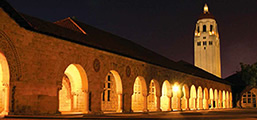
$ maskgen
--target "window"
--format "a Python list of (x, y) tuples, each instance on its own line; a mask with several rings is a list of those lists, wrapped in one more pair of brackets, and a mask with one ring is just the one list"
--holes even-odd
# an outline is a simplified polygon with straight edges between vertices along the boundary
[(112, 83), (111, 78), (111, 74), (110, 76), (111, 72), (107, 77), (107, 81), (106, 79), (104, 85), (104, 90), (102, 96), (103, 94), (102, 98), (103, 96), (102, 101), (110, 101), (111, 91)]
[(107, 101), (110, 101), (110, 90), (108, 90)]
[(197, 42), (197, 46), (201, 46), (201, 42)]
[(243, 103), (246, 103), (246, 98), (243, 98)]
[(204, 40), (203, 45), (207, 45), (207, 42), (205, 41)]
[(206, 39), (206, 37), (203, 37), (203, 39)]
[(209, 45), (212, 45), (212, 41), (209, 41)]
[(197, 30), (198, 34), (200, 32), (199, 27), (198, 25)]
[(213, 25), (210, 25), (210, 32), (214, 31), (213, 30)]
[(248, 97), (251, 97), (251, 92), (248, 92)]
[(203, 25), (203, 32), (206, 32), (206, 25)]
[(248, 103), (251, 103), (251, 98), (248, 98)]

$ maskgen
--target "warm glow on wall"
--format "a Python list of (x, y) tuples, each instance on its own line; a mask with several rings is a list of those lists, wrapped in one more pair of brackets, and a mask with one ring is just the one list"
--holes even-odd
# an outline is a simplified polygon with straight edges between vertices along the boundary
[(172, 89), (174, 93), (175, 92), (178, 92), (179, 90), (179, 86), (175, 84)]

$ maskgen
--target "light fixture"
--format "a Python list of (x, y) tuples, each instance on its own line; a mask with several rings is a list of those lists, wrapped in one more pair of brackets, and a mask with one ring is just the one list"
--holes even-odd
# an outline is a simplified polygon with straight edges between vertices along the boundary
[(172, 89), (173, 89), (173, 92), (175, 92), (179, 91), (179, 86), (175, 84)]

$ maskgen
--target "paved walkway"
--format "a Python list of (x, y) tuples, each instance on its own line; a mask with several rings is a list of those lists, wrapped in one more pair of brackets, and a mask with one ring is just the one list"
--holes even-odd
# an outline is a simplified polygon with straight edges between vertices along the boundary
[(7, 120), (13, 119), (17, 120), (18, 119), (31, 119), (29, 120), (44, 119), (95, 119), (93, 120), (100, 119), (104, 119), (108, 120), (117, 119), (123, 119), (121, 120), (128, 119), (134, 119), (132, 120), (139, 119), (167, 119), (171, 120), (176, 119), (183, 120), (181, 119), (206, 120), (210, 120), (208, 119), (217, 120), (217, 119), (224, 120), (228, 120), (232, 119), (237, 120), (257, 120), (257, 109), (244, 109), (235, 108), (231, 109), (224, 109), (204, 110), (185, 111), (165, 112), (160, 112), (140, 113), (129, 113), (121, 114), (116, 113), (100, 115), (89, 115), (91, 114), (83, 115), (73, 115), (53, 116), (38, 116), (18, 115), (12, 115), (6, 116), (2, 119), (9, 119)]

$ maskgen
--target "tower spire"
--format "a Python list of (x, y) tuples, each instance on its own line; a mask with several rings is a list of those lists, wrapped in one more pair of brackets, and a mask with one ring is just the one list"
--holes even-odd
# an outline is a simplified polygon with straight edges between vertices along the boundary
[(207, 3), (205, 3), (204, 10), (204, 14), (209, 13)]

